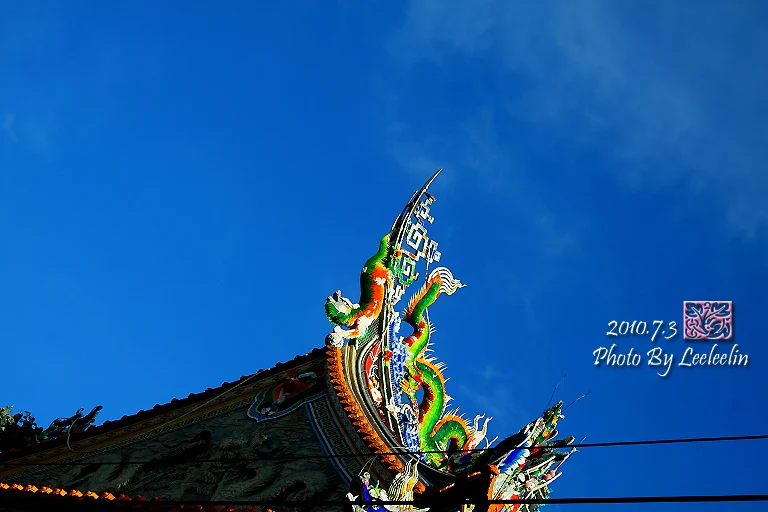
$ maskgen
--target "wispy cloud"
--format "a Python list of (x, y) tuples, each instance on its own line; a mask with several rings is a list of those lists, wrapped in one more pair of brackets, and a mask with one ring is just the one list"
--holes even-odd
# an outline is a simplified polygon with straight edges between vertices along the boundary
[(3, 123), (3, 130), (6, 135), (10, 140), (11, 142), (16, 143), (18, 142), (18, 137), (15, 128), (15, 115), (11, 113), (5, 113)]
[(494, 364), (487, 364), (483, 370), (478, 373), (485, 381), (492, 381), (498, 377), (502, 377), (502, 373), (498, 371)]
[(637, 185), (685, 182), (689, 196), (703, 193), (724, 210), (727, 227), (734, 233), (751, 236), (768, 225), (768, 175), (762, 170), (768, 159), (768, 132), (763, 124), (768, 105), (768, 70), (760, 61), (768, 51), (768, 33), (764, 29), (768, 9), (762, 2), (741, 3), (704, 2), (693, 8), (661, 1), (640, 5), (598, 1), (517, 3), (495, 0), (468, 3), (455, 0), (429, 1), (413, 3), (400, 30), (392, 37), (392, 57), (404, 68), (423, 61), (438, 63), (455, 55), (484, 60), (512, 81), (526, 85), (521, 94), (509, 95), (492, 108), (497, 115), (507, 115), (546, 127), (555, 136), (568, 143), (598, 149), (624, 171), (615, 178)]
[(433, 158), (424, 146), (414, 141), (405, 141), (392, 144), (391, 152), (397, 163), (405, 170), (416, 174), (422, 177), (426, 173), (444, 167), (444, 164)]
[(397, 121), (398, 130), (392, 130), (391, 152), (397, 163), (404, 169), (422, 175), (430, 169), (444, 168), (451, 171), (441, 177), (438, 187), (451, 188), (455, 183), (455, 172), (460, 170), (476, 174), (490, 187), (497, 186), (508, 173), (509, 163), (507, 157), (498, 147), (498, 138), (493, 127), (493, 111), (485, 109), (464, 120), (459, 126), (446, 128), (436, 132), (419, 134), (401, 121)]
[[(4, 79), (3, 115), (2, 122), (4, 135), (25, 150), (45, 160), (54, 158), (59, 148), (72, 143), (73, 137), (79, 138), (78, 143), (89, 140), (93, 132), (103, 131), (114, 118), (111, 114), (114, 103), (111, 86), (124, 77), (120, 42), (114, 33), (97, 24), (81, 32), (67, 12), (53, 5), (44, 6), (20, 3), (4, 10), (0, 22), (0, 74)], [(92, 45), (87, 41), (99, 41)]]
[[(498, 435), (503, 438), (515, 432), (520, 426), (528, 423), (531, 419), (530, 414), (520, 407), (509, 388), (504, 386), (488, 386), (482, 394), (461, 384), (458, 388), (462, 395), (461, 406), (459, 413), (464, 414), (467, 419), (472, 420), (476, 414), (483, 414), (494, 419), (489, 423), (489, 432), (492, 436)], [(451, 410), (454, 404), (450, 403), (447, 409)]]
[(455, 188), (457, 173), (469, 174), (487, 193), (499, 194), (509, 216), (522, 224), (535, 227), (533, 231), (536, 238), (529, 243), (536, 244), (537, 253), (542, 257), (558, 258), (566, 254), (581, 250), (580, 241), (585, 223), (575, 216), (565, 217), (555, 213), (556, 205), (548, 203), (551, 199), (532, 192), (530, 181), (532, 171), (522, 164), (523, 159), (517, 153), (521, 148), (505, 146), (499, 135), (497, 127), (499, 112), (488, 106), (474, 111), (457, 125), (439, 129), (433, 133), (420, 133), (410, 129), (403, 121), (398, 121), (398, 130), (392, 140), (392, 152), (397, 162), (403, 169), (424, 174), (426, 169), (443, 167), (450, 171), (441, 176), (437, 187)]

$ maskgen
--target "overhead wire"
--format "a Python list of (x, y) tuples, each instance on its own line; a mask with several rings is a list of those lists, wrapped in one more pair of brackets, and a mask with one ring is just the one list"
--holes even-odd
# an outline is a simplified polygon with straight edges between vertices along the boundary
[[(236, 457), (224, 459), (198, 459), (186, 461), (164, 461), (160, 459), (154, 459), (130, 461), (73, 461), (51, 462), (0, 462), (0, 467), (29, 466), (58, 466), (81, 465), (130, 465), (139, 464), (190, 465), (202, 463), (224, 463), (253, 462), (269, 460), (282, 461), (321, 459), (366, 458), (392, 455), (403, 456), (424, 454), (445, 453), (439, 450), (413, 451), (404, 450), (372, 453), (326, 454), (316, 454), (276, 455), (262, 454), (256, 457)], [(520, 446), (503, 448), (505, 452), (517, 449), (528, 449), (535, 448), (546, 451), (602, 447), (629, 446), (672, 444), (763, 440), (768, 439), (768, 434), (762, 435), (728, 436), (690, 438), (603, 442), (589, 443), (582, 443), (560, 446)], [(498, 446), (468, 450), (459, 450), (464, 454), (498, 450)]]
[[(436, 506), (447, 507), (465, 505), (539, 505), (616, 504), (659, 503), (692, 503), (759, 502), (768, 501), (768, 494), (732, 494), (730, 495), (693, 495), (659, 496), (595, 497), (494, 499), (486, 500), (469, 498), (463, 499), (441, 499), (434, 497), (404, 501), (384, 500), (363, 501), (359, 500), (313, 500), (309, 501), (289, 500), (218, 500), (205, 502), (182, 500), (149, 500), (145, 501), (131, 500), (127, 502), (131, 509), (139, 509), (143, 506), (154, 508), (161, 506), (257, 506), (273, 507), (290, 506), (298, 507), (315, 506), (341, 506), (345, 505), (372, 506), (391, 505), (427, 507)], [(97, 500), (78, 500), (78, 509), (98, 509), (108, 504)], [(0, 503), (16, 501), (12, 498), (2, 497)]]

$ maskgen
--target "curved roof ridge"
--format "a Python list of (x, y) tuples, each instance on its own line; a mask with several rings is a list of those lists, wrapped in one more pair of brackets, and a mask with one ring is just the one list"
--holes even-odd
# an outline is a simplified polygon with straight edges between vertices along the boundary
[[(199, 393), (192, 393), (185, 398), (175, 398), (164, 404), (156, 404), (151, 409), (141, 410), (132, 415), (126, 415), (116, 420), (108, 420), (99, 425), (92, 426), (82, 432), (72, 433), (70, 442), (79, 441), (148, 420), (159, 415), (168, 413), (184, 407), (200, 403), (204, 404), (206, 400), (216, 399), (220, 395), (244, 383), (255, 376), (260, 376), (254, 382), (286, 370), (294, 366), (311, 360), (315, 357), (325, 357), (325, 348), (316, 348), (308, 353), (296, 356), (290, 361), (276, 363), (273, 367), (259, 370), (253, 374), (244, 376), (232, 382), (226, 382), (215, 388), (209, 388)], [(0, 453), (0, 462), (16, 460), (35, 453), (65, 444), (68, 440), (64, 437), (49, 440)]]

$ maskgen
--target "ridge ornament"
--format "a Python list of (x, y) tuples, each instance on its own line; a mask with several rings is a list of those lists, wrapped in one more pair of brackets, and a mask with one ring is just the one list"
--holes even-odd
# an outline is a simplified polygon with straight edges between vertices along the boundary
[[(573, 442), (572, 437), (555, 442), (557, 421), (562, 418), (562, 401), (548, 409), (541, 417), (495, 447), (487, 438), (490, 416), (476, 414), (471, 422), (455, 409), (446, 410), (451, 399), (446, 390), (445, 366), (431, 354), (431, 336), (434, 330), (427, 311), (441, 295), (452, 295), (465, 285), (445, 266), (430, 268), (431, 264), (441, 260), (437, 242), (427, 236), (427, 226), (435, 220), (430, 211), (436, 199), (426, 191), (437, 176), (439, 170), (411, 198), (360, 272), (360, 300), (355, 304), (338, 290), (326, 299), (324, 309), (333, 329), (326, 337), (328, 360), (327, 388), (354, 430), (371, 450), (372, 459), (361, 459), (363, 467), (348, 496), (352, 500), (360, 499), (371, 504), (356, 510), (400, 510), (392, 506), (376, 506), (375, 502), (386, 496), (413, 496), (437, 491), (444, 498), (461, 489), (457, 484), (482, 477), (486, 483), (481, 493), (491, 499), (547, 497), (549, 483), (561, 475), (556, 471), (576, 448), (558, 452)], [(377, 459), (397, 475), (387, 493), (372, 483), (371, 474), (364, 468)], [(538, 505), (496, 505), (488, 510), (530, 512), (538, 509)], [(419, 287), (401, 310), (397, 305), (413, 284)], [(404, 323), (410, 327), (410, 333), (399, 334)]]

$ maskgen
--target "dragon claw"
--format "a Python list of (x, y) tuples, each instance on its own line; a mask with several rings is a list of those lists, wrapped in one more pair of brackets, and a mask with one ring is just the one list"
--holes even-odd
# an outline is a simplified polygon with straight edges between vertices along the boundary
[(330, 346), (338, 348), (342, 347), (344, 343), (344, 339), (341, 335), (337, 334), (334, 329), (334, 332), (330, 333), (326, 338), (326, 344)]

